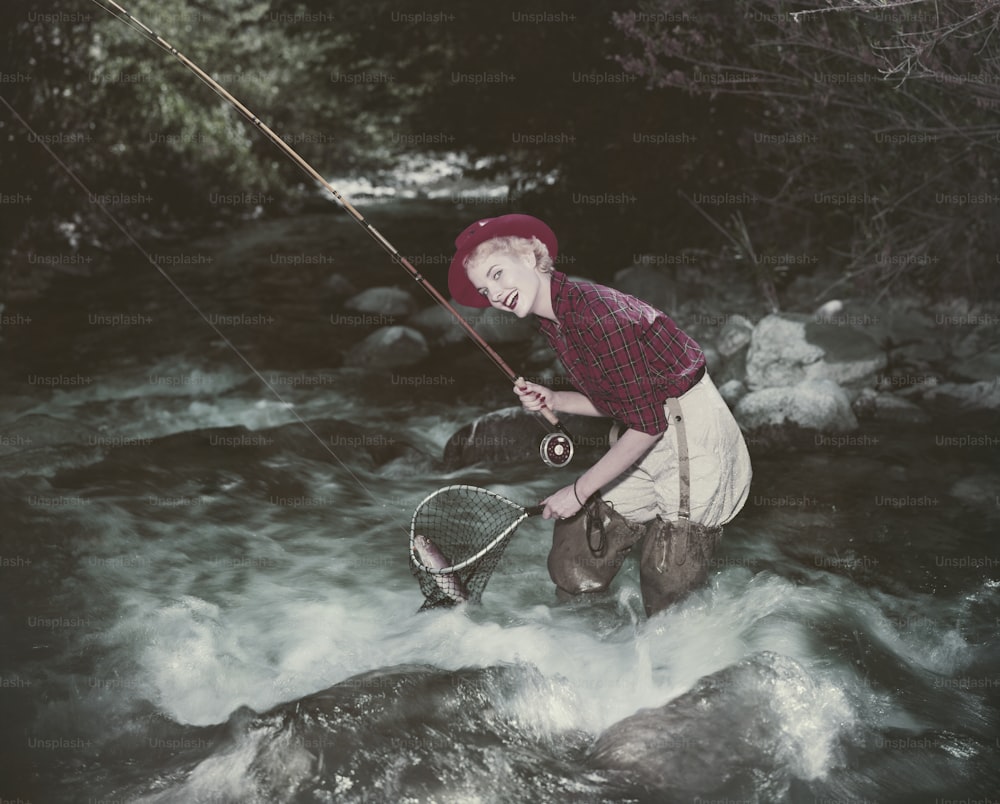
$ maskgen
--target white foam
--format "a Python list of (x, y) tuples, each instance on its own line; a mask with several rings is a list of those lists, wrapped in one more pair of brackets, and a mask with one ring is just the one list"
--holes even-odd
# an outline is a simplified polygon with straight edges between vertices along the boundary
[[(594, 734), (643, 707), (657, 707), (685, 692), (701, 678), (766, 647), (776, 632), (758, 627), (789, 597), (790, 583), (774, 578), (754, 584), (738, 578), (733, 588), (709, 590), (635, 630), (626, 616), (623, 627), (598, 634), (586, 614), (537, 606), (523, 613), (518, 624), (476, 620), (462, 608), (399, 616), (413, 606), (412, 594), (331, 588), (328, 599), (297, 595), (285, 584), (255, 582), (254, 599), (225, 607), (189, 596), (147, 612), (144, 634), (150, 637), (139, 658), (155, 692), (155, 701), (177, 721), (202, 725), (220, 722), (241, 704), (260, 711), (343, 681), (359, 673), (398, 664), (428, 664), (446, 669), (520, 663), (527, 668), (524, 685), (514, 696), (494, 702), (497, 709), (521, 727), (545, 736), (579, 728)], [(776, 705), (785, 713), (790, 741), (806, 775), (815, 775), (829, 762), (840, 727), (852, 717), (844, 696), (822, 675), (780, 692)], [(806, 654), (805, 645), (787, 639), (778, 648)]]
[[(542, 738), (578, 729), (594, 734), (643, 708), (659, 707), (690, 690), (699, 680), (764, 650), (788, 657), (804, 670), (783, 678), (773, 698), (784, 728), (788, 759), (805, 779), (814, 777), (836, 762), (838, 738), (856, 722), (842, 670), (830, 670), (826, 658), (816, 656), (809, 622), (835, 618), (843, 605), (843, 589), (801, 586), (768, 572), (754, 575), (740, 566), (717, 573), (709, 586), (648, 621), (642, 614), (634, 567), (628, 564), (609, 601), (556, 606), (545, 570), (546, 528), (530, 519), (507, 552), (512, 562), (492, 580), (484, 606), (416, 613), (420, 598), (405, 566), (405, 527), (393, 535), (377, 524), (350, 536), (353, 520), (341, 519), (336, 530), (306, 534), (279, 519), (245, 524), (250, 533), (220, 524), (159, 543), (156, 538), (144, 540), (145, 562), (118, 593), (119, 624), (104, 635), (108, 646), (130, 657), (142, 682), (129, 690), (138, 698), (148, 698), (173, 720), (198, 726), (223, 722), (241, 705), (260, 711), (306, 696), (368, 671), (405, 664), (426, 664), (446, 670), (512, 664), (524, 667), (520, 689), (492, 701), (500, 716)], [(107, 535), (107, 552), (129, 551), (135, 542), (128, 521), (120, 519)], [(248, 570), (212, 563), (212, 557), (249, 553), (263, 564)], [(400, 548), (385, 558), (373, 541)], [(330, 481), (316, 476), (309, 486)], [(213, 514), (227, 521), (226, 509)]]

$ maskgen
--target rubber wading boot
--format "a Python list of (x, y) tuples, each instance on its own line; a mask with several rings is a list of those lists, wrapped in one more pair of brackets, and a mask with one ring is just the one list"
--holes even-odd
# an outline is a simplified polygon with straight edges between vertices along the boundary
[(721, 539), (722, 528), (711, 528), (683, 519), (677, 522), (667, 522), (658, 517), (647, 524), (640, 563), (640, 584), (643, 601), (647, 616), (651, 616), (678, 601), (704, 582), (708, 575), (711, 559)]
[(557, 596), (561, 599), (578, 594), (600, 592), (607, 589), (634, 544), (644, 535), (645, 525), (629, 521), (615, 511), (612, 505), (597, 497), (575, 516), (554, 522), (553, 543), (548, 558), (549, 575), (557, 587)]

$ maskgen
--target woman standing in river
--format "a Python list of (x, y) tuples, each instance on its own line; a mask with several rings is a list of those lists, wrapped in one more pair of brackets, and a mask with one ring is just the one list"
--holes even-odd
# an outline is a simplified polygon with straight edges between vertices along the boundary
[(532, 382), (514, 389), (530, 412), (546, 407), (557, 412), (614, 418), (627, 428), (604, 455), (570, 484), (545, 499), (545, 518), (556, 518), (548, 564), (550, 575), (563, 596), (606, 590), (631, 548), (641, 541), (640, 582), (645, 609), (650, 615), (671, 605), (705, 580), (723, 526), (740, 511), (748, 496), (752, 471), (746, 445), (737, 423), (706, 372), (704, 355), (698, 344), (662, 312), (636, 298), (605, 286), (572, 280), (552, 266), (557, 253), (557, 238), (546, 224), (533, 216), (514, 214), (477, 221), (460, 233), (449, 271), (449, 289), (458, 303), (475, 307), (497, 307), (521, 318), (534, 314), (576, 391), (556, 391)]

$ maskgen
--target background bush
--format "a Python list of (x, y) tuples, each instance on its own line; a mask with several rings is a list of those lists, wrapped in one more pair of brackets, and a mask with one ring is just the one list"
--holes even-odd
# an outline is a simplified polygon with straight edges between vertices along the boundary
[[(800, 275), (827, 272), (832, 293), (853, 289), (869, 294), (904, 286), (969, 293), (992, 291), (998, 251), (996, 160), (1000, 135), (996, 3), (977, 2), (855, 3), (683, 0), (593, 3), (575, 15), (553, 1), (532, 6), (530, 13), (573, 16), (561, 22), (535, 24), (516, 19), (516, 11), (465, 1), (438, 4), (269, 0), (135, 0), (127, 7), (228, 87), (327, 176), (376, 176), (415, 152), (468, 154), (467, 179), (510, 182), (519, 208), (547, 217), (571, 238), (575, 253), (593, 255), (593, 276), (604, 277), (632, 262), (635, 253), (700, 253), (699, 280), (721, 283), (736, 264), (753, 262), (770, 307), (779, 306), (783, 285)], [(138, 194), (146, 200), (113, 210), (139, 236), (196, 231), (248, 212), (211, 203), (216, 194), (260, 193), (264, 202), (251, 214), (280, 216), (299, 210), (317, 191), (271, 145), (168, 55), (90, 2), (57, 0), (41, 8), (27, 0), (11, 0), (4, 40), (1, 94), (92, 189), (103, 194)], [(0, 218), (0, 244), (8, 281), (24, 253), (43, 242), (98, 248), (115, 235), (107, 222), (5, 108), (0, 109), (0, 173), (6, 193), (30, 196), (31, 203), (6, 205)], [(512, 80), (470, 85), (453, 78), (474, 73), (513, 76)], [(586, 194), (623, 195), (622, 204), (577, 203)], [(443, 22), (428, 25), (413, 15), (446, 14)]]

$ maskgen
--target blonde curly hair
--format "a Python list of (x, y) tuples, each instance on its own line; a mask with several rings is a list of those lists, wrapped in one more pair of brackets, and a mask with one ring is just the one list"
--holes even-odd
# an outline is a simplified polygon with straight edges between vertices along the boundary
[(513, 235), (507, 235), (490, 239), (479, 244), (462, 262), (467, 274), (471, 268), (477, 268), (480, 262), (495, 253), (499, 252), (516, 257), (530, 265), (533, 259), (536, 268), (543, 273), (550, 273), (553, 269), (553, 261), (545, 244), (537, 237), (526, 238)]

